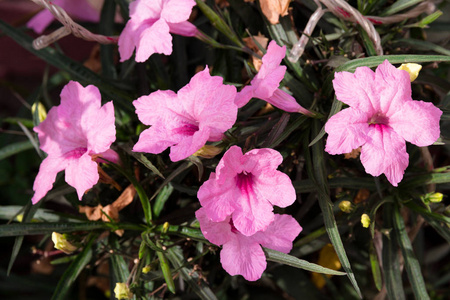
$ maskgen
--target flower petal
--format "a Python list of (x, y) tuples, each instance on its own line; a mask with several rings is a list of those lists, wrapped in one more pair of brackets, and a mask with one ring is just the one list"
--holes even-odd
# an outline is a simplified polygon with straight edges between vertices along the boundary
[(420, 147), (431, 145), (439, 138), (440, 134), (439, 120), (443, 112), (431, 103), (422, 101), (413, 101), (415, 100), (407, 102), (396, 112), (389, 118), (389, 124), (394, 130), (398, 134), (406, 140)]
[(265, 231), (261, 231), (256, 233), (252, 238), (259, 243), (264, 247), (275, 250), (285, 253), (289, 253), (292, 248), (293, 242), (300, 232), (301, 232), (302, 228), (296, 220), (292, 216), (288, 215), (282, 215), (276, 214), (274, 220), (268, 227)]
[(260, 98), (262, 99), (276, 107), (287, 112), (300, 113), (307, 114), (310, 112), (309, 111), (305, 109), (297, 103), (296, 99), (295, 98), (284, 91), (278, 88), (277, 88), (270, 97), (266, 98)]
[(369, 116), (361, 110), (352, 107), (345, 109), (334, 115), (328, 120), (325, 126), (325, 131), (329, 134), (326, 143), (325, 151), (331, 154), (337, 154), (348, 153), (364, 144), (366, 141), (369, 128), (368, 121)]
[(253, 281), (260, 279), (267, 265), (264, 253), (260, 245), (251, 238), (236, 234), (236, 238), (231, 240), (223, 245), (223, 248), (220, 254), (221, 263), (224, 269), (231, 275), (242, 275), (246, 280)]
[(296, 192), (293, 186), (291, 179), (285, 174), (279, 171), (267, 171), (259, 175), (254, 177), (254, 190), (258, 197), (263, 198), (267, 201), (274, 205), (281, 207), (286, 207), (293, 204), (296, 198)]
[[(82, 120), (83, 127), (87, 137), (88, 143), (87, 148), (93, 152), (97, 154), (102, 153), (108, 150), (116, 138), (115, 121), (113, 102), (111, 101), (102, 106), (101, 108), (84, 113)], [(98, 98), (97, 102), (100, 102), (100, 98)]]
[(134, 145), (133, 150), (135, 152), (143, 152), (147, 153), (158, 154), (162, 152), (169, 147), (175, 145), (177, 142), (176, 136), (171, 135), (169, 131), (168, 131), (163, 128), (157, 126), (153, 126), (145, 130), (140, 134), (138, 142)]
[(391, 184), (396, 187), (401, 180), (402, 180), (404, 172), (409, 162), (409, 157), (406, 151), (406, 144), (403, 138), (398, 135), (393, 129), (388, 126), (382, 125), (371, 125), (368, 132), (366, 143), (362, 146), (360, 158), (366, 172), (374, 176), (378, 176), (382, 173), (384, 173)]
[(211, 220), (215, 222), (219, 222), (225, 220), (228, 216), (232, 214), (235, 209), (236, 200), (240, 193), (239, 189), (237, 189), (234, 178), (221, 184), (216, 179), (216, 174), (211, 172), (210, 178), (200, 186), (197, 196), (206, 213)]
[(73, 159), (69, 160), (66, 168), (65, 175), (65, 179), (67, 183), (76, 189), (79, 200), (81, 200), (83, 195), (86, 191), (94, 186), (99, 180), (98, 167), (97, 163), (92, 160), (91, 156), (86, 153), (78, 159)]
[(187, 21), (183, 21), (185, 22), (173, 23), (168, 23), (170, 33), (188, 37), (193, 37), (197, 35), (198, 31), (197, 27), (193, 24)]
[(213, 222), (209, 217), (205, 208), (201, 208), (194, 213), (200, 224), (201, 231), (207, 240), (216, 245), (222, 245), (226, 243), (235, 237), (231, 230), (230, 217), (228, 217), (224, 220), (220, 222)]
[(136, 109), (136, 113), (139, 119), (142, 123), (147, 125), (164, 124), (168, 124), (177, 115), (171, 108), (176, 105), (177, 101), (178, 101), (176, 93), (170, 90), (158, 90), (149, 95), (143, 96), (132, 102)]
[(27, 22), (26, 26), (31, 29), (32, 29), (38, 34), (42, 34), (45, 29), (55, 20), (54, 16), (46, 9), (44, 9)]
[(208, 127), (204, 128), (201, 128), (197, 131), (191, 136), (185, 136), (179, 140), (177, 144), (171, 147), (170, 154), (170, 159), (174, 162), (181, 160), (188, 157), (193, 154), (205, 145), (210, 135), (210, 131)]
[[(135, 47), (136, 47), (134, 35), (139, 25), (133, 20), (129, 20), (126, 24), (119, 37), (118, 42), (118, 49), (120, 56), (120, 62), (123, 62), (129, 59), (130, 59), (133, 54)], [(136, 0), (132, 3), (137, 2)]]
[(242, 149), (237, 146), (231, 146), (225, 153), (216, 168), (216, 177), (218, 181), (218, 184), (223, 184), (232, 180), (234, 181), (235, 176), (243, 171), (243, 165), (241, 161), (243, 158)]
[(150, 24), (147, 22), (142, 23), (136, 31), (133, 36), (136, 46), (136, 62), (145, 62), (152, 54), (157, 53), (168, 55), (172, 54), (172, 37), (169, 32), (169, 25), (162, 19), (160, 19), (155, 22)]
[(68, 163), (63, 157), (53, 157), (49, 156), (43, 160), (40, 166), (39, 171), (36, 177), (34, 182), (33, 189), (36, 192), (32, 198), (32, 203), (35, 204), (41, 200), (52, 188), (57, 174), (61, 171), (65, 169)]
[(168, 22), (175, 23), (186, 21), (189, 17), (192, 11), (192, 9), (196, 4), (194, 0), (163, 0), (163, 7), (161, 13), (161, 17)]

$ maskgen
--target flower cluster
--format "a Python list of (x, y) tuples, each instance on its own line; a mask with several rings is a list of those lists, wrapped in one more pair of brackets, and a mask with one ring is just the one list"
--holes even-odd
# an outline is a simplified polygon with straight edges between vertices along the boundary
[(241, 149), (233, 145), (224, 155), (216, 168), (216, 172), (211, 174), (209, 180), (202, 185), (198, 192), (198, 197), (202, 207), (195, 213), (205, 237), (212, 243), (223, 246), (221, 253), (221, 262), (224, 269), (231, 275), (241, 274), (248, 280), (256, 280), (260, 278), (266, 267), (266, 261), (261, 246), (287, 253), (291, 250), (293, 241), (301, 231), (301, 227), (293, 217), (286, 215), (278, 215), (273, 213), (273, 205), (284, 207), (291, 205), (296, 200), (296, 194), (288, 175), (276, 170), (283, 160), (281, 154), (271, 149), (256, 149), (243, 154)]

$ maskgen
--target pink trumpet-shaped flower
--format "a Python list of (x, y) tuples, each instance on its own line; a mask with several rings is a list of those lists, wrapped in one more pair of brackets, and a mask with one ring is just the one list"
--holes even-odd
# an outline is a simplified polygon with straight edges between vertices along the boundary
[(411, 99), (410, 75), (405, 71), (397, 69), (386, 60), (373, 72), (369, 67), (358, 67), (354, 73), (344, 72), (336, 72), (333, 84), (337, 99), (350, 106), (330, 118), (324, 127), (328, 137), (325, 150), (331, 154), (348, 153), (361, 146), (361, 161), (367, 173), (377, 177), (384, 173), (391, 184), (395, 186), (402, 180), (404, 172), (409, 162), (405, 140), (421, 147), (431, 145), (438, 139), (440, 134), (439, 121), (442, 112), (431, 103)]
[(273, 39), (269, 44), (266, 54), (262, 58), (262, 65), (258, 73), (252, 80), (250, 85), (245, 87), (237, 94), (235, 102), (238, 107), (242, 107), (249, 102), (251, 98), (259, 98), (287, 112), (296, 112), (306, 114), (312, 114), (310, 112), (299, 105), (293, 97), (279, 88), (280, 82), (284, 77), (286, 70), (286, 66), (279, 66), (286, 53), (286, 46), (279, 47)]
[(208, 67), (191, 78), (190, 82), (176, 93), (172, 91), (163, 91), (159, 90), (147, 96), (143, 96), (133, 102), (139, 119), (145, 124), (152, 126), (142, 132), (132, 151), (144, 152), (156, 154), (160, 153), (171, 146), (170, 156), (172, 161), (178, 161), (191, 155), (204, 146), (207, 141), (221, 141), (224, 132), (232, 127), (236, 120), (237, 114), (237, 108), (234, 102), (236, 91), (235, 86), (224, 85), (221, 76), (210, 76)]
[(231, 275), (242, 275), (246, 280), (253, 281), (258, 280), (261, 276), (266, 267), (266, 259), (261, 246), (288, 254), (292, 248), (292, 242), (298, 235), (302, 229), (298, 223), (292, 216), (286, 215), (275, 215), (273, 220), (265, 231), (259, 231), (250, 236), (243, 235), (234, 225), (233, 219), (229, 216), (220, 222), (213, 222), (208, 216), (207, 209), (201, 207), (196, 213), (203, 235), (212, 243), (223, 247), (220, 254), (221, 263), (224, 269)]
[(296, 200), (296, 193), (289, 177), (285, 174), (276, 170), (283, 160), (280, 153), (268, 148), (252, 150), (243, 155), (240, 147), (232, 146), (223, 156), (216, 169), (216, 173), (211, 173), (210, 177), (200, 188), (197, 195), (200, 202), (211, 220), (215, 222), (221, 222), (231, 215), (235, 226), (242, 234), (249, 236), (254, 234), (258, 231), (265, 230), (274, 219), (273, 204), (284, 208), (290, 205)]
[[(93, 7), (87, 0), (51, 0), (52, 4), (55, 4), (63, 8), (66, 13), (70, 16), (78, 20), (82, 21), (95, 22), (99, 22), (100, 16), (100, 12)], [(41, 34), (55, 19), (48, 9), (43, 9), (27, 23), (27, 27), (33, 29), (36, 33)]]
[(38, 133), (41, 149), (49, 155), (42, 162), (33, 187), (35, 193), (32, 199), (33, 205), (43, 198), (52, 187), (58, 172), (65, 170), (65, 179), (67, 183), (75, 188), (80, 200), (85, 192), (96, 184), (99, 179), (97, 164), (95, 160), (102, 157), (110, 161), (117, 161), (119, 155), (109, 148), (115, 140), (114, 109), (112, 101), (101, 106), (101, 96), (99, 90), (94, 86), (90, 85), (84, 88), (78, 82), (70, 81), (63, 89), (61, 93), (61, 104), (50, 109), (47, 118), (33, 129)]
[(199, 32), (194, 25), (187, 21), (195, 4), (195, 0), (136, 0), (130, 4), (130, 19), (119, 37), (118, 43), (121, 63), (131, 57), (136, 47), (136, 55), (135, 60), (138, 62), (145, 62), (152, 54), (157, 53), (168, 55), (172, 54), (172, 40), (171, 33), (187, 36), (194, 36)]

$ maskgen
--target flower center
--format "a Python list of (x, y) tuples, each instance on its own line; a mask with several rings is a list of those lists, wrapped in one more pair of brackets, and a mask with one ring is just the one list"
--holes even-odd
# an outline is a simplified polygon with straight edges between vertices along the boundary
[(190, 136), (194, 135), (199, 129), (199, 128), (197, 125), (197, 124), (184, 123), (183, 125), (177, 128), (173, 129), (173, 132), (176, 134), (180, 134)]
[(87, 152), (87, 148), (80, 147), (65, 153), (65, 158), (70, 159), (77, 159), (81, 157), (81, 156)]
[(369, 124), (369, 126), (374, 125), (389, 125), (389, 118), (384, 115), (381, 113), (377, 113), (371, 117), (368, 122)]
[(247, 171), (242, 171), (244, 172), (238, 174), (236, 177), (236, 183), (237, 187), (241, 190), (242, 194), (247, 195), (247, 196), (252, 193), (253, 193), (253, 175), (250, 173), (245, 172)]

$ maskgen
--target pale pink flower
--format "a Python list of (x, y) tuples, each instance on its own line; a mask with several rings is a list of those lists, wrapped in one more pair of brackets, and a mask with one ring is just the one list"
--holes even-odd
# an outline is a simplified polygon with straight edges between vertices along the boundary
[(401, 181), (409, 160), (405, 140), (421, 147), (431, 145), (438, 139), (440, 134), (439, 121), (442, 112), (431, 103), (420, 101), (412, 100), (410, 78), (408, 72), (396, 68), (386, 60), (373, 72), (369, 67), (358, 67), (354, 73), (344, 72), (336, 72), (333, 84), (337, 99), (351, 106), (330, 118), (325, 126), (325, 130), (328, 134), (325, 151), (331, 154), (348, 153), (361, 146), (361, 161), (367, 173), (377, 177), (384, 173), (391, 184), (395, 186)]
[(152, 54), (157, 53), (168, 55), (172, 54), (172, 38), (170, 33), (186, 36), (195, 36), (198, 31), (194, 25), (187, 21), (195, 4), (195, 0), (136, 0), (130, 4), (130, 19), (119, 37), (118, 43), (121, 63), (131, 57), (136, 47), (136, 55), (135, 60), (138, 62), (145, 62)]
[(288, 254), (292, 248), (292, 242), (298, 235), (302, 229), (298, 223), (292, 216), (286, 215), (275, 215), (273, 220), (265, 231), (259, 231), (250, 236), (243, 235), (235, 226), (232, 218), (229, 216), (220, 222), (213, 222), (208, 216), (208, 211), (204, 208), (200, 208), (196, 213), (202, 233), (211, 243), (223, 246), (220, 255), (221, 264), (226, 271), (231, 275), (242, 275), (246, 280), (253, 281), (258, 280), (266, 268), (266, 259), (261, 246)]
[[(91, 22), (99, 23), (100, 16), (100, 12), (96, 9), (86, 0), (52, 0), (51, 2), (63, 8), (66, 13), (73, 18), (77, 20)], [(41, 34), (52, 22), (55, 18), (47, 9), (43, 9), (27, 23), (27, 27), (33, 29), (36, 33)]]
[(94, 86), (90, 85), (84, 88), (78, 82), (70, 81), (63, 89), (61, 93), (61, 104), (50, 109), (47, 118), (33, 129), (38, 133), (41, 149), (49, 155), (42, 162), (33, 187), (35, 193), (32, 199), (33, 204), (37, 203), (52, 187), (58, 172), (65, 170), (65, 179), (67, 183), (75, 188), (80, 200), (85, 192), (98, 182), (99, 176), (95, 159), (102, 157), (110, 161), (117, 161), (119, 155), (109, 148), (115, 140), (114, 109), (112, 101), (101, 106), (101, 96), (99, 90)]
[(237, 108), (234, 102), (236, 91), (235, 86), (224, 85), (222, 77), (210, 76), (208, 67), (194, 76), (193, 76), (188, 84), (182, 88), (176, 93), (169, 90), (163, 91), (159, 90), (147, 96), (143, 96), (133, 102), (139, 119), (145, 124), (152, 126), (142, 132), (138, 142), (134, 145), (133, 151), (157, 154), (171, 146), (170, 157), (171, 161), (178, 161), (191, 155), (204, 146), (207, 141), (220, 141), (223, 137), (223, 133), (232, 127), (236, 120), (237, 114)]
[(224, 220), (231, 214), (235, 227), (243, 234), (249, 236), (254, 234), (258, 231), (265, 230), (274, 219), (273, 206), (286, 207), (292, 204), (296, 198), (296, 193), (289, 176), (275, 169), (282, 163), (283, 158), (279, 152), (268, 148), (251, 150), (244, 155), (238, 146), (232, 146), (225, 154), (217, 166), (216, 173), (211, 173), (210, 177), (200, 188), (197, 195), (200, 202), (212, 221), (219, 222)]
[(286, 46), (279, 47), (273, 39), (269, 44), (266, 54), (262, 58), (262, 65), (258, 73), (252, 80), (250, 85), (244, 87), (237, 95), (235, 101), (236, 105), (240, 108), (249, 102), (251, 98), (258, 98), (263, 100), (282, 110), (289, 112), (296, 112), (306, 114), (310, 114), (310, 112), (298, 104), (294, 97), (279, 88), (280, 83), (284, 77), (286, 70), (286, 66), (279, 66), (286, 53)]

